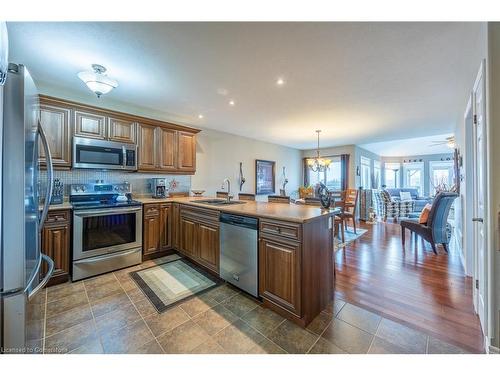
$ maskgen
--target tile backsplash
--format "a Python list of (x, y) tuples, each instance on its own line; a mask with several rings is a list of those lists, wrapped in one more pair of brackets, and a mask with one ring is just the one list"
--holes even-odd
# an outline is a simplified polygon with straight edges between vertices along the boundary
[[(106, 183), (121, 183), (125, 181), (129, 182), (133, 195), (151, 195), (150, 179), (157, 177), (166, 178), (169, 187), (169, 191), (174, 191), (178, 192), (189, 191), (191, 187), (191, 176), (187, 175), (171, 175), (133, 172), (110, 171), (83, 169), (76, 169), (67, 171), (54, 171), (54, 179), (59, 179), (64, 185), (64, 195), (67, 200), (69, 193), (70, 185), (80, 183), (92, 183), (98, 180), (102, 180)], [(40, 180), (42, 184), (40, 187), (40, 194), (43, 196), (46, 187), (47, 173), (44, 169), (40, 173)]]

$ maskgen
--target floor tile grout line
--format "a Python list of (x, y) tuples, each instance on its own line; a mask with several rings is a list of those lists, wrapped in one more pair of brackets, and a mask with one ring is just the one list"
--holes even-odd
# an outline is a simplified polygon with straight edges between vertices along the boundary
[(44, 313), (44, 322), (43, 326), (42, 343), (42, 355), (45, 351), (45, 344), (46, 332), (47, 318), (47, 314), (48, 294), (48, 288), (45, 288), (45, 294)]
[[(105, 353), (104, 346), (100, 335), (97, 330), (97, 325), (95, 317), (90, 300), (88, 295), (87, 288), (84, 282), (82, 282), (85, 293), (87, 298), (87, 302), (91, 313), (95, 331), (100, 344), (103, 351), (103, 353)], [(79, 348), (75, 348), (75, 350), (77, 349)]]
[(165, 350), (159, 342), (149, 326), (145, 320), (144, 316), (141, 313), (137, 308), (133, 301), (131, 299), (127, 292), (123, 289), (122, 284), (114, 272), (113, 273), (113, 274), (115, 278), (124, 292), (130, 302), (138, 314), (139, 314), (140, 318), (132, 323), (123, 327), (119, 328), (120, 329), (124, 328), (141, 320), (142, 320), (154, 339), (161, 349), (163, 353), (164, 354), (165, 354)]
[(318, 336), (318, 337), (314, 343), (311, 346), (305, 354), (310, 354), (310, 352), (312, 349), (318, 342), (322, 337), (323, 333), (326, 332), (326, 331), (330, 325), (334, 324), (334, 322), (335, 316), (332, 316), (332, 320), (329, 322)]

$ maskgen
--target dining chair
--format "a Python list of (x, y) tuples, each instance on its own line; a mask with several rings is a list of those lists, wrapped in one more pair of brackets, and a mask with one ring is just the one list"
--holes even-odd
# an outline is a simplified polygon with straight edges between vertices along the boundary
[(189, 197), (189, 192), (170, 192), (168, 193), (169, 197)]
[(347, 229), (347, 221), (352, 220), (355, 235), (356, 233), (356, 217), (357, 203), (359, 194), (359, 190), (355, 189), (346, 189), (344, 192), (344, 208), (343, 212), (344, 224)]
[(238, 199), (240, 200), (249, 201), (255, 201), (255, 194), (247, 193), (239, 193), (238, 195)]
[(219, 198), (226, 198), (228, 197), (228, 193), (227, 192), (217, 191), (216, 193), (216, 197)]
[(344, 199), (345, 195), (343, 191), (331, 191), (330, 194), (332, 201), (332, 206), (341, 210), (340, 214), (334, 216), (334, 235), (337, 237), (340, 231), (342, 242), (343, 244), (345, 241), (345, 221), (343, 216), (344, 206)]
[(290, 202), (290, 197), (288, 196), (270, 195), (268, 197), (268, 202), (273, 203), (284, 203), (289, 204)]

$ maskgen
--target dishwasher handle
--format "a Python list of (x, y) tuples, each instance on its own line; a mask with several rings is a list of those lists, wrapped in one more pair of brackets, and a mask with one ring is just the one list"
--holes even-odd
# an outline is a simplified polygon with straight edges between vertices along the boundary
[(220, 222), (226, 224), (244, 227), (250, 229), (257, 230), (258, 228), (258, 219), (256, 218), (244, 216), (234, 215), (225, 213), (221, 213), (219, 219)]

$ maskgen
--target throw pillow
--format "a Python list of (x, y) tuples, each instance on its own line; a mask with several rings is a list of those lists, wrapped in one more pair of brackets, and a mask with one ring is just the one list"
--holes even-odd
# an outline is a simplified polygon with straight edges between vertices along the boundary
[(412, 200), (411, 193), (409, 192), (400, 192), (400, 197), (401, 201), (405, 201)]
[(419, 219), (419, 223), (422, 224), (426, 224), (428, 220), (428, 217), (432, 207), (432, 205), (428, 203), (429, 204), (426, 204), (421, 213)]

